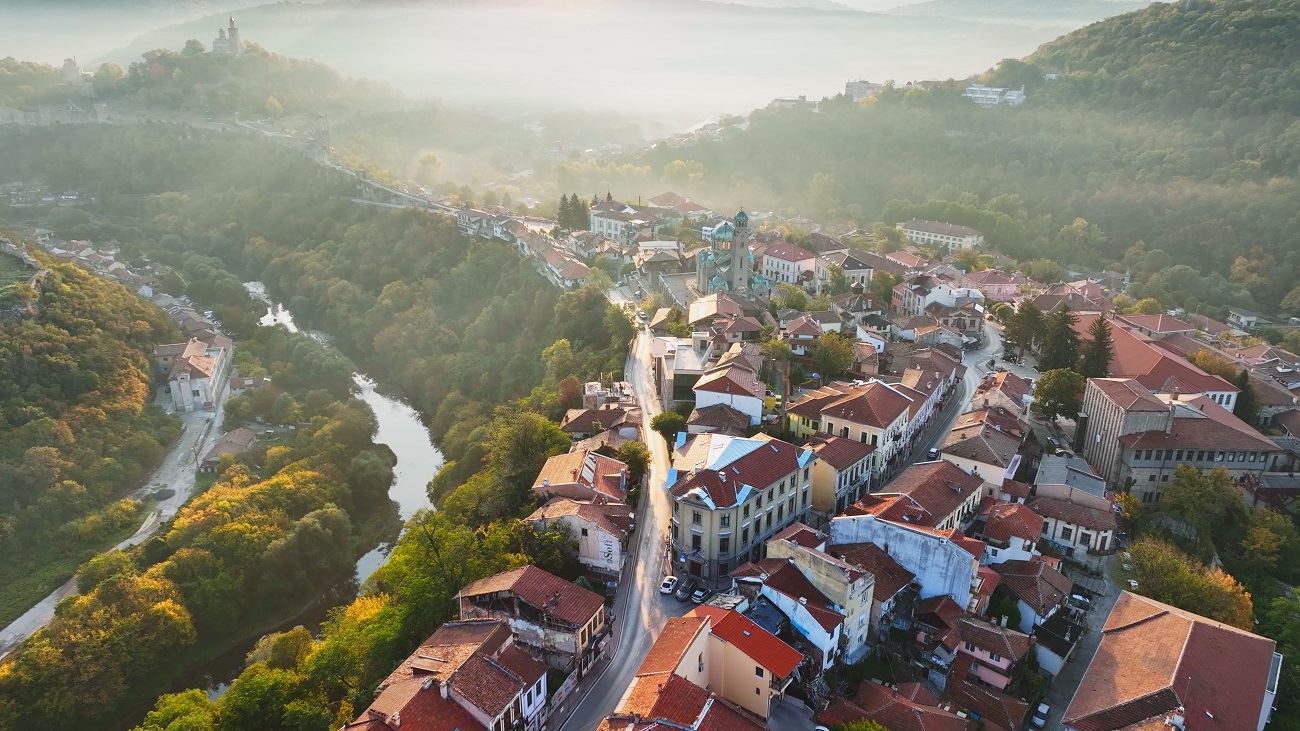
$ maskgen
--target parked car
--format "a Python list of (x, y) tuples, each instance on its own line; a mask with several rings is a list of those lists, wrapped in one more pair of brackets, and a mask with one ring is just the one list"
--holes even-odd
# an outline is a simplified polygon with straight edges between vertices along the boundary
[(688, 577), (685, 581), (680, 584), (675, 595), (678, 601), (684, 602), (689, 600), (699, 586), (699, 581), (693, 577)]
[(1063, 448), (1062, 444), (1059, 439), (1053, 437), (1049, 437), (1047, 441), (1052, 446), (1054, 450), (1059, 450)]
[(691, 599), (694, 604), (702, 604), (710, 599), (715, 593), (705, 588), (699, 588), (692, 594)]
[(1038, 707), (1032, 718), (1032, 723), (1035, 728), (1044, 728), (1047, 722), (1047, 718), (1050, 711), (1050, 706), (1045, 703), (1041, 703)]
[(936, 459), (940, 456), (940, 452), (938, 448), (930, 448), (927, 453), (928, 458), (932, 460)]
[(673, 576), (668, 576), (663, 579), (660, 586), (660, 593), (665, 594), (671, 594), (676, 590), (678, 583), (677, 577)]

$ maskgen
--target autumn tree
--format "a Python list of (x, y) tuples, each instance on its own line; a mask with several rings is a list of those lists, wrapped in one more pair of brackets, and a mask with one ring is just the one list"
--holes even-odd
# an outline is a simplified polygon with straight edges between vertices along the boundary
[(855, 354), (853, 341), (837, 333), (825, 333), (817, 338), (811, 345), (809, 350), (811, 360), (825, 382), (844, 373), (855, 363)]
[(615, 458), (629, 466), (629, 480), (633, 483), (640, 483), (652, 458), (651, 452), (643, 442), (634, 440), (625, 442), (618, 447)]
[(1190, 465), (1183, 464), (1176, 467), (1172, 478), (1162, 491), (1160, 507), (1168, 515), (1192, 527), (1201, 541), (1207, 542), (1219, 537), (1232, 537), (1245, 521), (1247, 516), (1246, 509), (1228, 471), (1221, 466), (1205, 471)]
[(1077, 419), (1081, 403), (1081, 395), (1087, 383), (1082, 375), (1068, 368), (1061, 368), (1045, 372), (1034, 386), (1032, 410), (1047, 421), (1054, 421), (1059, 418)]
[(1108, 321), (1105, 317), (1097, 317), (1088, 328), (1088, 336), (1082, 343), (1078, 371), (1085, 378), (1102, 378), (1108, 376), (1110, 372), (1110, 365), (1114, 355), (1114, 349), (1111, 328)]
[(1242, 629), (1253, 629), (1251, 596), (1234, 578), (1221, 570), (1208, 568), (1166, 541), (1149, 537), (1143, 537), (1129, 546), (1132, 579), (1138, 583), (1137, 592), (1154, 599)]

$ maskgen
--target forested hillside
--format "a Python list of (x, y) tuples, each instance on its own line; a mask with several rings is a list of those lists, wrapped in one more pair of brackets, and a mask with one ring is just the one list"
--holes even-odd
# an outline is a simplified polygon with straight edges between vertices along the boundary
[(162, 458), (168, 445), (181, 433), (178, 421), (152, 404), (151, 359), (154, 344), (180, 339), (166, 314), (118, 284), (107, 282), (77, 267), (40, 258), (49, 271), (38, 291), (25, 293), (34, 299), (31, 315), (0, 324), (0, 496), (0, 624), (6, 624), (71, 575), (78, 563), (131, 531), (142, 517), (140, 504), (124, 498), (125, 490), (136, 486)]
[[(718, 207), (740, 204), (867, 226), (905, 213), (987, 227), (991, 244), (1018, 258), (1053, 258), (1068, 266), (1132, 268), (1138, 296), (1154, 295), (1165, 305), (1219, 309), (1232, 304), (1286, 314), (1300, 313), (1300, 291), (1293, 290), (1300, 268), (1300, 121), (1300, 69), (1293, 40), (1300, 28), (1300, 3), (1295, 0), (1189, 0), (1175, 5), (1159, 5), (1099, 23), (1046, 45), (1026, 61), (1007, 60), (985, 77), (989, 83), (1026, 87), (1030, 100), (1021, 108), (982, 109), (960, 97), (961, 83), (890, 89), (859, 104), (843, 98), (823, 102), (819, 110), (758, 110), (750, 116), (748, 128), (728, 127), (718, 139), (700, 138), (684, 145), (661, 145), (628, 162), (562, 164), (557, 175), (571, 188), (657, 189), (668, 186)], [(1057, 82), (1043, 79), (1049, 65), (1065, 70)]]

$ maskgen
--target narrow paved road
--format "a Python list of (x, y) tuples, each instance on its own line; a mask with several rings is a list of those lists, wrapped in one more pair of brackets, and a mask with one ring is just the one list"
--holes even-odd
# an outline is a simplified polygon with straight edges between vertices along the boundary
[(671, 507), (664, 490), (671, 459), (667, 445), (650, 427), (651, 419), (661, 411), (652, 378), (651, 338), (646, 328), (641, 328), (626, 367), (626, 378), (632, 385), (643, 413), (642, 429), (653, 456), (638, 511), (638, 534), (628, 570), (615, 603), (617, 621), (611, 662), (562, 727), (562, 731), (593, 731), (608, 714), (617, 709), (637, 670), (669, 617), (682, 615), (694, 606), (660, 594), (658, 588), (660, 580), (672, 570), (665, 557), (665, 540)]
[[(163, 488), (172, 489), (173, 495), (157, 502), (136, 533), (120, 542), (110, 550), (117, 550), (140, 544), (149, 538), (187, 502), (194, 490), (198, 462), (220, 437), (223, 412), (221, 405), (226, 394), (224, 388), (214, 410), (184, 414), (182, 419), (185, 431), (160, 464), (148, 477), (140, 488), (129, 494), (132, 499), (144, 499), (157, 490)], [(52, 621), (57, 604), (76, 592), (76, 579), (71, 578), (0, 632), (0, 660), (18, 645)]]

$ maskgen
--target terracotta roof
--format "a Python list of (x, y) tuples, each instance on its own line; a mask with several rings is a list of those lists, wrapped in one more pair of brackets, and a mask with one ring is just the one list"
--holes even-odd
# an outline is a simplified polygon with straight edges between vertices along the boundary
[(1291, 409), (1278, 414), (1274, 418), (1275, 423), (1284, 428), (1287, 432), (1293, 436), (1300, 436), (1300, 409)]
[(674, 673), (659, 673), (653, 675), (639, 676), (635, 679), (627, 699), (619, 712), (626, 714), (635, 714), (647, 720), (662, 720), (688, 727), (692, 726), (708, 703), (710, 696), (709, 691)]
[(411, 676), (386, 687), (369, 707), (360, 714), (348, 728), (357, 731), (399, 731), (399, 726), (388, 722), (394, 712), (400, 715), (400, 731), (485, 731), (485, 727), (457, 702), (443, 698), (437, 688), (422, 690), (423, 679)]
[(976, 618), (966, 617), (958, 620), (958, 628), (962, 640), (984, 650), (1016, 661), (1022, 658), (1033, 643), (1030, 636), (1014, 630), (998, 626)]
[[(1121, 322), (1111, 320), (1114, 356), (1110, 368), (1111, 376), (1133, 378), (1150, 390), (1157, 391), (1163, 390), (1171, 379), (1183, 385), (1180, 390), (1186, 393), (1199, 393), (1207, 391), (1237, 392), (1239, 389), (1219, 376), (1209, 374), (1185, 360), (1154, 345), (1156, 341)], [(1082, 337), (1086, 337), (1088, 328), (1099, 315), (1080, 315), (1074, 329)]]
[(697, 408), (692, 411), (687, 421), (687, 426), (696, 426), (725, 431), (739, 436), (747, 434), (750, 424), (750, 420), (747, 414), (725, 404), (716, 404), (701, 408)]
[(758, 665), (762, 666), (776, 677), (782, 679), (789, 677), (803, 659), (801, 654), (739, 612), (703, 605), (693, 609), (687, 616), (708, 616), (711, 622), (711, 633), (715, 636), (740, 650)]
[(983, 422), (954, 427), (943, 441), (942, 450), (945, 454), (974, 461), (980, 463), (1005, 468), (1009, 466), (1021, 447), (1022, 438), (1000, 430), (995, 425)]
[(677, 668), (685, 654), (698, 635), (707, 626), (706, 618), (697, 616), (670, 617), (637, 671), (638, 676), (667, 672), (671, 673)]
[(1061, 499), (1046, 497), (1036, 497), (1028, 501), (1027, 505), (1036, 513), (1042, 516), (1059, 520), (1096, 531), (1116, 530), (1117, 523), (1113, 512), (1089, 507)]
[(1255, 731), (1271, 671), (1276, 642), (1128, 592), (1123, 591), (1103, 626), (1100, 644), (1064, 714), (1064, 723), (1080, 731), (1109, 731), (1167, 714), (1182, 705), (1187, 720), (1213, 718), (1213, 727), (1222, 731)]
[(986, 538), (1004, 543), (1016, 538), (1036, 541), (1042, 532), (1042, 518), (1025, 504), (1017, 503), (1007, 503), (998, 501), (987, 512), (987, 518), (983, 533)]
[(491, 718), (496, 716), (509, 707), (516, 697), (528, 686), (496, 660), (482, 654), (475, 654), (463, 664), (451, 682), (456, 692)]
[(959, 707), (978, 714), (985, 723), (986, 729), (991, 723), (1006, 731), (1014, 731), (1021, 728), (1029, 711), (1028, 703), (976, 681), (967, 681), (971, 664), (976, 660), (973, 656), (959, 652), (953, 663), (945, 689), (945, 696)]
[(942, 460), (911, 465), (887, 485), (891, 491), (905, 494), (922, 505), (925, 509), (940, 520), (950, 515), (974, 493), (979, 491), (984, 482), (980, 476), (967, 473), (951, 463)]
[(1195, 331), (1196, 327), (1171, 316), (1163, 314), (1150, 315), (1136, 314), (1128, 314), (1126, 315), (1117, 315), (1116, 319), (1137, 327), (1156, 333), (1169, 333)]
[(1074, 583), (1057, 570), (1039, 561), (1011, 560), (993, 566), (994, 570), (1000, 575), (1002, 584), (1018, 598), (1025, 602), (1040, 617), (1044, 617), (1070, 593)]
[(1033, 389), (1032, 385), (1028, 380), (1008, 371), (987, 374), (976, 388), (975, 396), (971, 401), (975, 401), (991, 392), (999, 392), (1005, 395), (1014, 403), (1019, 404), (1023, 402), (1023, 398), (1030, 395)]
[[(561, 430), (570, 433), (587, 433), (611, 428), (628, 420), (630, 410), (617, 406), (607, 408), (603, 407), (598, 409), (569, 409), (561, 420), (560, 425)], [(595, 428), (596, 423), (600, 423), (600, 429)]]
[(781, 541), (789, 541), (805, 548), (818, 550), (827, 541), (817, 531), (801, 522), (795, 522), (778, 533), (770, 540)]
[(1153, 395), (1151, 391), (1133, 379), (1127, 378), (1094, 378), (1088, 380), (1089, 387), (1094, 387), (1098, 389), (1110, 400), (1127, 412), (1145, 412), (1168, 411), (1168, 405)]
[(689, 306), (687, 322), (692, 324), (706, 320), (710, 320), (719, 314), (739, 316), (743, 315), (743, 309), (741, 304), (733, 298), (723, 293), (716, 293), (694, 300)]
[(867, 712), (866, 717), (881, 724), (891, 731), (969, 731), (975, 728), (975, 722), (961, 717), (937, 707), (938, 699), (918, 683), (899, 684), (897, 691), (866, 680), (862, 683), (854, 699), (857, 705)]
[(939, 595), (922, 601), (914, 611), (915, 618), (920, 622), (937, 630), (935, 639), (947, 649), (953, 652), (958, 646), (961, 639), (957, 621), (968, 616), (968, 612), (948, 595)]
[(777, 439), (745, 439), (714, 434), (703, 434), (695, 438), (710, 438), (710, 447), (703, 451), (699, 471), (694, 471), (694, 464), (678, 464), (679, 478), (669, 489), (674, 497), (681, 498), (691, 494), (701, 498), (706, 497), (713, 507), (726, 507), (736, 505), (753, 490), (765, 489), (787, 475), (809, 465), (816, 456), (810, 451)]
[(833, 402), (821, 409), (821, 419), (847, 420), (855, 423), (882, 429), (890, 425), (909, 409), (912, 404), (911, 400), (879, 381), (872, 381), (855, 390), (854, 394)]
[(554, 497), (527, 517), (525, 521), (529, 523), (548, 522), (567, 517), (577, 517), (595, 524), (599, 528), (616, 537), (623, 538), (628, 533), (631, 523), (631, 511), (625, 504), (617, 503), (579, 501), (564, 497)]
[(692, 390), (762, 398), (764, 387), (750, 368), (738, 362), (733, 362), (707, 370), (694, 386)]
[(875, 450), (874, 446), (857, 441), (829, 435), (816, 435), (808, 440), (807, 444), (817, 455), (820, 460), (827, 463), (838, 471), (848, 470), (863, 460), (868, 459)]
[(813, 259), (815, 254), (796, 245), (783, 241), (778, 241), (767, 248), (764, 255), (785, 261), (792, 262), (798, 262)]
[(256, 441), (256, 432), (246, 427), (239, 427), (223, 435), (206, 454), (203, 458), (203, 462), (218, 460), (225, 455), (238, 455), (249, 449)]
[(1279, 447), (1256, 430), (1207, 397), (1198, 397), (1185, 401), (1178, 402), (1170, 431), (1157, 430), (1122, 436), (1119, 441), (1131, 449), (1198, 449), (1259, 451), (1268, 452), (1277, 451)]
[(999, 285), (1022, 284), (1028, 281), (1026, 277), (1019, 273), (1008, 273), (996, 268), (965, 274), (963, 279), (970, 286), (979, 287), (985, 285)]
[(1003, 493), (1010, 496), (1024, 499), (1029, 497), (1031, 490), (1031, 486), (1025, 483), (1009, 479), (1003, 479), (1002, 488)]
[(785, 336), (795, 336), (816, 337), (823, 334), (823, 330), (816, 320), (807, 315), (803, 315), (789, 322), (784, 329)]
[(512, 644), (500, 653), (496, 660), (499, 664), (524, 682), (526, 688), (531, 687), (547, 674), (549, 668), (546, 664), (539, 661), (518, 646)]
[(834, 608), (835, 604), (813, 585), (791, 561), (784, 561), (769, 573), (764, 585), (802, 604), (804, 608), (821, 627), (829, 633), (844, 623), (846, 615)]
[(550, 618), (574, 626), (583, 626), (604, 607), (604, 601), (601, 596), (531, 565), (505, 572), (469, 584), (458, 593), (459, 599), (503, 592), (510, 592), (533, 607), (545, 610)]
[(621, 475), (627, 468), (626, 464), (593, 451), (579, 450), (549, 457), (534, 481), (533, 489), (544, 492), (565, 486), (576, 485), (621, 500), (625, 497), (619, 485)]
[(494, 653), (511, 638), (511, 631), (505, 622), (498, 620), (480, 620), (446, 622), (405, 660), (381, 687), (413, 672), (423, 677), (431, 677), (439, 682), (444, 682), (455, 674), (464, 662), (477, 652)]
[(1023, 437), (1027, 430), (1025, 426), (1014, 413), (1000, 406), (994, 406), (978, 408), (961, 414), (954, 423), (954, 429), (979, 424), (985, 424), (997, 428), (1003, 432), (1018, 437)]
[(875, 579), (874, 596), (876, 600), (884, 601), (894, 596), (916, 579), (916, 575), (909, 571), (887, 554), (884, 550), (872, 543), (859, 543), (855, 544), (842, 544), (830, 547), (832, 554), (849, 564), (854, 565), (873, 575)]

